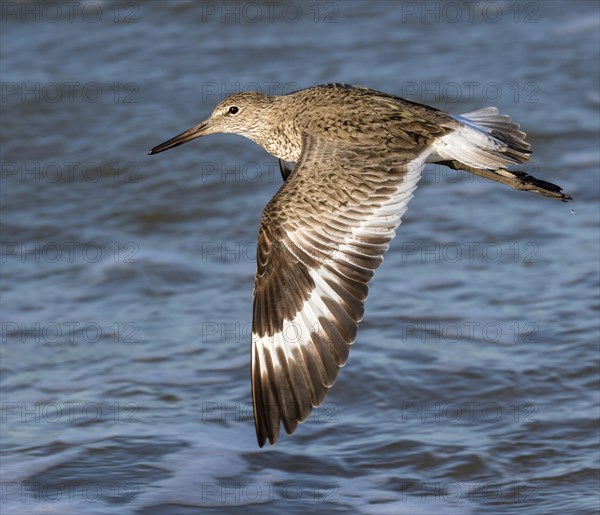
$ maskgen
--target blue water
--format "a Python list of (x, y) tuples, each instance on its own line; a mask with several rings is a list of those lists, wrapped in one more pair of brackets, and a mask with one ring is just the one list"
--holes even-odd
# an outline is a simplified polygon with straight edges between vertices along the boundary
[[(598, 511), (599, 220), (599, 10), (597, 2), (480, 2), (475, 6), (454, 2), (352, 2), (306, 3), (87, 2), (75, 5), (3, 2), (1, 9), (2, 115), (1, 119), (2, 359), (2, 513), (240, 513), (592, 513)], [(149, 148), (203, 120), (222, 97), (235, 91), (256, 89), (277, 94), (329, 81), (360, 84), (425, 102), (456, 114), (493, 104), (520, 122), (534, 148), (533, 161), (523, 169), (562, 186), (575, 200), (568, 205), (438, 167), (428, 167), (383, 265), (372, 282), (366, 312), (348, 362), (324, 403), (294, 435), (265, 450), (257, 448), (251, 411), (249, 339), (257, 231), (263, 206), (282, 184), (275, 160), (254, 144), (236, 136), (212, 136), (156, 156), (146, 156)]]

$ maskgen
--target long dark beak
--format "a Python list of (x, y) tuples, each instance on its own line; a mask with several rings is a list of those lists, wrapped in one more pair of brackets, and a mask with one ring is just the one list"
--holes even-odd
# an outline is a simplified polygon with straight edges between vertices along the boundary
[(156, 154), (169, 149), (175, 147), (202, 136), (208, 133), (208, 123), (205, 121), (178, 135), (170, 139), (151, 149), (148, 154), (151, 155)]

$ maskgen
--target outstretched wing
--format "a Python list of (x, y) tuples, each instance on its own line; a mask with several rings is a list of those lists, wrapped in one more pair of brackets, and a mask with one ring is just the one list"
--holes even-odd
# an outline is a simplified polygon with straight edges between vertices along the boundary
[(267, 439), (273, 444), (278, 439), (280, 421), (289, 435), (324, 399), (328, 388), (332, 386), (347, 358), (363, 313), (368, 283), (381, 262), (415, 188), (430, 147), (429, 142), (423, 139), (411, 148), (377, 149), (307, 137), (299, 164), (264, 210), (259, 234), (254, 299), (252, 349), (252, 385), (255, 422), (259, 446), (263, 446)]

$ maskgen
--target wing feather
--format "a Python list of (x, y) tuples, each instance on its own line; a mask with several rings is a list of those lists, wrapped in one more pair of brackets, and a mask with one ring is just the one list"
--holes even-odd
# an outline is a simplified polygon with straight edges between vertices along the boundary
[[(409, 152), (402, 144), (395, 152), (386, 151), (384, 160), (379, 151), (307, 137), (300, 162), (264, 210), (259, 234), (254, 299), (252, 350), (252, 382), (255, 422), (259, 446), (277, 441), (281, 423), (289, 435), (322, 402), (346, 361), (364, 311), (369, 281), (380, 264), (416, 186), (429, 146), (414, 142)], [(305, 175), (315, 179), (307, 182)], [(366, 160), (368, 167), (359, 165)]]

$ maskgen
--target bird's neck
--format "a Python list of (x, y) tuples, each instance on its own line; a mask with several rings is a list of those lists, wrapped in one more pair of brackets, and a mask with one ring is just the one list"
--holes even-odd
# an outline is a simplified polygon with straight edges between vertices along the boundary
[(270, 154), (280, 159), (291, 162), (298, 162), (302, 149), (302, 134), (297, 128), (294, 122), (294, 117), (289, 117), (282, 113), (281, 116), (275, 116), (279, 123), (273, 124), (265, 124), (264, 129), (247, 136), (266, 150)]

